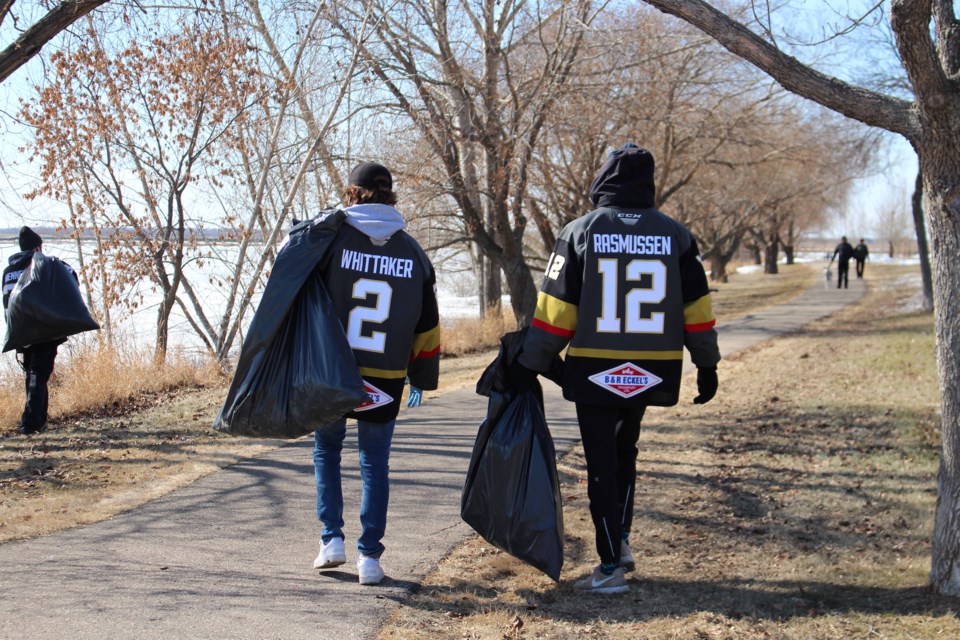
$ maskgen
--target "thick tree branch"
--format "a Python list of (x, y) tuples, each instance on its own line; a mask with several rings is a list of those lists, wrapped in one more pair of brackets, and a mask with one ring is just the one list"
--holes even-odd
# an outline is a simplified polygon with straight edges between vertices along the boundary
[(790, 56), (717, 9), (701, 0), (644, 0), (649, 4), (668, 14), (678, 17), (708, 34), (728, 50), (767, 73), (788, 90), (858, 121), (904, 135), (909, 139), (915, 139), (919, 132), (919, 126), (911, 103), (852, 85), (817, 71)]
[(0, 53), (0, 83), (4, 80), (38, 53), (45, 44), (76, 21), (94, 9), (104, 4), (110, 0), (64, 0), (26, 31), (13, 43)]
[(937, 37), (939, 43), (938, 50), (943, 68), (948, 75), (955, 77), (960, 71), (960, 24), (957, 23), (952, 0), (934, 0), (933, 7), (933, 12)]
[(891, 5), (891, 23), (904, 68), (915, 93), (921, 116), (926, 123), (952, 119), (953, 109), (957, 101), (955, 88), (940, 65), (941, 60), (930, 35), (930, 26), (932, 15), (932, 0), (892, 0)]

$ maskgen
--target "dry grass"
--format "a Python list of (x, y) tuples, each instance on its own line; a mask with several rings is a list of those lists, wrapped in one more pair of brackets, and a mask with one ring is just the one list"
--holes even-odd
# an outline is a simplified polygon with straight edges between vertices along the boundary
[[(180, 352), (172, 352), (163, 366), (156, 366), (151, 354), (121, 345), (111, 347), (91, 340), (72, 339), (60, 346), (54, 373), (49, 383), (50, 398), (49, 415), (52, 419), (94, 411), (122, 404), (145, 393), (155, 393), (185, 387), (204, 387), (222, 384), (223, 378), (216, 363), (209, 359), (197, 359)], [(18, 366), (8, 366), (0, 376), (0, 424), (8, 427), (18, 424), (24, 401), (23, 372)]]
[(901, 276), (913, 269), (873, 265), (866, 300), (799, 333), (727, 359), (720, 367), (721, 393), (703, 408), (690, 405), (693, 384), (687, 384), (679, 406), (649, 411), (641, 438), (636, 516), (631, 544), (638, 559), (638, 571), (630, 576), (631, 593), (621, 596), (583, 596), (572, 591), (570, 581), (588, 571), (596, 561), (581, 451), (572, 451), (560, 463), (565, 516), (565, 567), (560, 585), (475, 537), (453, 552), (394, 615), (380, 639), (640, 638), (820, 639), (825, 638), (939, 638), (960, 636), (956, 602), (930, 594), (926, 589), (938, 453), (938, 397), (931, 316), (908, 310), (917, 286), (915, 276), (906, 285)]
[[(444, 357), (455, 358), (498, 347), (500, 337), (505, 333), (516, 330), (517, 324), (512, 312), (509, 308), (502, 308), (500, 315), (490, 314), (484, 319), (459, 318), (443, 328), (441, 332)], [(440, 312), (442, 317), (442, 308)]]
[(728, 283), (709, 283), (716, 290), (711, 297), (715, 314), (721, 323), (739, 318), (749, 313), (787, 301), (818, 282), (822, 273), (820, 269), (807, 264), (778, 265), (779, 273), (774, 275), (764, 275), (757, 272), (745, 274), (731, 273)]

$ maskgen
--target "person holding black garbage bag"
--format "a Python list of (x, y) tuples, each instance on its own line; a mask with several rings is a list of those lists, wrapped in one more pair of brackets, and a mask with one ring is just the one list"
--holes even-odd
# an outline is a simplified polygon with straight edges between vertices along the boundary
[(318, 266), (348, 340), (370, 399), (338, 421), (315, 431), (314, 459), (318, 518), (322, 524), (320, 552), (312, 566), (322, 570), (345, 564), (341, 455), (348, 417), (357, 419), (359, 456), (362, 491), (357, 565), (360, 584), (378, 584), (385, 576), (379, 560), (385, 548), (381, 541), (385, 533), (389, 492), (388, 464), (393, 431), (406, 378), (419, 399), (421, 390), (436, 390), (439, 372), (439, 322), (434, 269), (420, 245), (404, 231), (405, 221), (394, 206), (397, 200), (390, 171), (380, 164), (365, 161), (352, 169), (344, 195), (346, 217), (325, 258)]
[[(66, 337), (55, 340), (33, 344), (16, 348), (17, 353), (22, 355), (22, 364), (25, 374), (26, 403), (19, 425), (19, 433), (26, 435), (31, 435), (43, 432), (46, 428), (48, 405), (48, 382), (53, 371), (59, 345), (65, 342)], [(3, 272), (2, 294), (4, 310), (8, 308), (11, 293), (14, 289), (20, 277), (30, 266), (35, 253), (42, 253), (42, 237), (27, 226), (20, 228), (18, 240), (20, 251), (9, 257), (8, 265)], [(76, 275), (70, 267), (64, 264), (76, 280)]]
[(596, 175), (589, 192), (595, 209), (564, 227), (549, 258), (537, 301), (535, 314), (520, 353), (509, 369), (510, 382), (517, 388), (527, 387), (539, 372), (547, 371), (552, 358), (567, 346), (562, 386), (565, 399), (575, 402), (588, 474), (588, 494), (600, 563), (587, 577), (575, 582), (575, 589), (591, 593), (627, 593), (626, 573), (636, 566), (628, 543), (632, 521), (640, 424), (647, 406), (672, 406), (678, 402), (684, 346), (698, 369), (696, 404), (707, 403), (718, 389), (717, 364), (721, 360), (708, 285), (695, 239), (683, 225), (655, 209), (654, 160), (650, 152), (629, 142), (611, 153)]

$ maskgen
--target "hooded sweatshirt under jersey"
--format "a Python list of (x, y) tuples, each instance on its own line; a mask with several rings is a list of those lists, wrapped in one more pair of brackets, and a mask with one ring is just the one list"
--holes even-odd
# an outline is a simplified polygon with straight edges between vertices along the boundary
[(564, 363), (563, 390), (565, 398), (579, 403), (609, 406), (671, 406), (678, 401), (684, 346), (689, 350), (696, 367), (715, 367), (720, 359), (709, 288), (695, 240), (683, 225), (654, 208), (654, 162), (650, 153), (637, 147), (625, 147), (614, 152), (598, 173), (591, 187), (591, 200), (597, 208), (569, 224), (560, 232), (539, 292), (534, 319), (525, 339), (520, 363), (536, 371), (546, 371), (552, 358), (569, 345)]
[(404, 231), (405, 221), (394, 207), (382, 204), (360, 204), (345, 209), (347, 216), (320, 268), (364, 380), (375, 388), (375, 404), (349, 416), (375, 422), (386, 422), (396, 417), (405, 379), (408, 375), (411, 384), (426, 390), (436, 389), (438, 384), (440, 343), (438, 309), (435, 290), (435, 272), (426, 254), (415, 240)]

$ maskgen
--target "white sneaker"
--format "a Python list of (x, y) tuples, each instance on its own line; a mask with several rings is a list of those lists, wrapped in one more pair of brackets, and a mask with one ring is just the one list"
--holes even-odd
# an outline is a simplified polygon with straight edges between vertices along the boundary
[(620, 565), (624, 572), (631, 572), (635, 570), (636, 565), (634, 557), (631, 550), (624, 540), (622, 541), (620, 551)]
[(377, 584), (381, 582), (385, 575), (378, 558), (373, 558), (360, 554), (357, 561), (357, 567), (360, 584), (368, 585)]
[(629, 592), (629, 587), (625, 579), (624, 572), (622, 567), (618, 567), (609, 575), (604, 575), (599, 564), (591, 574), (580, 580), (574, 582), (574, 589), (582, 592), (604, 594), (617, 594)]
[(343, 538), (338, 537), (334, 537), (327, 543), (321, 542), (321, 551), (313, 563), (313, 567), (319, 569), (324, 569), (336, 567), (344, 564), (346, 560)]

